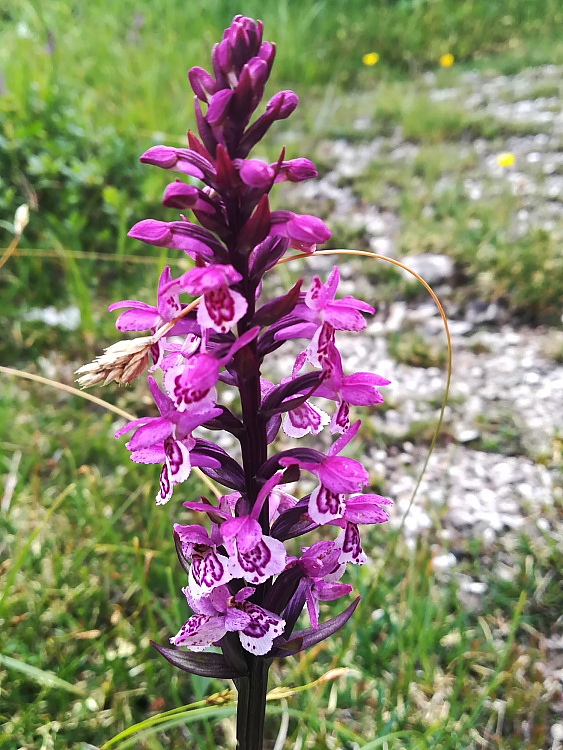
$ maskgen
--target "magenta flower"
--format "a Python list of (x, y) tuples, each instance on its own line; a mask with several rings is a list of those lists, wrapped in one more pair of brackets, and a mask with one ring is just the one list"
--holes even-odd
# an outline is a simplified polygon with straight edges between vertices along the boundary
[[(324, 411), (305, 400), (304, 402), (292, 409), (289, 409), (284, 415), (282, 421), (282, 426), (284, 431), (289, 437), (300, 438), (310, 433), (317, 434), (322, 430), (324, 426), (330, 422), (330, 418)], [(263, 394), (268, 394), (275, 386), (265, 379), (261, 379), (261, 389)], [(291, 379), (283, 379), (281, 383), (288, 383)], [(299, 398), (303, 394), (294, 394)]]
[(195, 267), (176, 280), (170, 282), (164, 291), (174, 294), (184, 291), (192, 295), (203, 295), (203, 299), (198, 307), (197, 316), (197, 321), (202, 329), (211, 329), (221, 333), (227, 333), (243, 316), (247, 310), (247, 301), (240, 293), (230, 289), (230, 285), (241, 280), (242, 276), (230, 265), (223, 265), (211, 264), (204, 267)]
[(320, 483), (311, 494), (308, 507), (309, 515), (315, 523), (322, 524), (342, 516), (344, 512), (346, 494), (359, 491), (369, 480), (369, 475), (360, 462), (354, 459), (337, 455), (352, 439), (357, 433), (361, 423), (359, 419), (347, 432), (340, 436), (330, 448), (327, 455), (315, 461), (303, 460), (292, 456), (281, 458), (279, 462), (281, 466), (297, 465), (300, 469), (309, 471), (319, 479)]
[(345, 566), (339, 563), (340, 550), (334, 542), (317, 542), (305, 550), (300, 559), (295, 558), (296, 563), (304, 570), (303, 585), (307, 607), (312, 627), (317, 630), (319, 626), (319, 618), (320, 601), (331, 601), (346, 595), (352, 591), (352, 585), (338, 583), (337, 579), (343, 574)]
[(289, 211), (274, 211), (271, 215), (272, 227), (270, 231), (270, 236), (281, 236), (289, 239), (291, 247), (306, 253), (313, 253), (317, 244), (325, 242), (331, 237), (331, 232), (321, 220), (314, 216), (305, 214), (299, 215)]
[(154, 378), (149, 377), (149, 386), (161, 415), (160, 417), (146, 417), (134, 420), (128, 423), (114, 435), (118, 437), (134, 429), (135, 433), (126, 446), (131, 452), (131, 460), (140, 463), (164, 463), (160, 479), (160, 490), (157, 496), (157, 504), (164, 504), (170, 500), (174, 486), (187, 480), (191, 472), (191, 466), (219, 467), (219, 462), (213, 458), (191, 453), (195, 447), (196, 442), (191, 433), (197, 427), (222, 413), (222, 409), (209, 405), (197, 413), (183, 413), (175, 409), (172, 400), (160, 390)]
[(315, 392), (315, 395), (336, 401), (338, 405), (331, 422), (331, 432), (344, 432), (350, 427), (349, 412), (349, 405), (367, 406), (383, 403), (383, 398), (377, 387), (389, 385), (390, 381), (378, 375), (367, 372), (354, 373), (348, 376), (344, 375), (340, 353), (332, 340), (328, 340), (322, 351), (322, 366), (325, 377)]
[(173, 530), (178, 536), (181, 544), (182, 552), (185, 558), (191, 560), (188, 588), (195, 600), (208, 594), (215, 588), (229, 582), (233, 577), (228, 568), (229, 561), (228, 557), (219, 553), (216, 548), (221, 545), (221, 540), (216, 533), (210, 536), (203, 526), (194, 524), (184, 525), (176, 523)]

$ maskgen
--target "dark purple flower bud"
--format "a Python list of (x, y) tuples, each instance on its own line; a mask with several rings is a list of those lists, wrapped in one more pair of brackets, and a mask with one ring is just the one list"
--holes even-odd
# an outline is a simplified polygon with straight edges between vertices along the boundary
[(217, 89), (216, 83), (212, 76), (203, 68), (196, 66), (189, 71), (188, 76), (191, 86), (196, 96), (202, 101), (208, 103), (212, 96), (216, 93)]
[(163, 205), (173, 208), (184, 209), (191, 208), (198, 203), (199, 195), (199, 190), (195, 187), (178, 180), (170, 184), (166, 187), (163, 199)]
[(303, 215), (295, 214), (289, 211), (275, 211), (271, 213), (272, 225), (270, 236), (280, 235), (289, 238), (291, 247), (306, 252), (314, 252), (317, 243), (321, 243), (327, 241), (331, 236), (331, 232), (321, 219), (312, 215), (302, 214)]
[(318, 172), (313, 162), (306, 158), (297, 158), (292, 160), (282, 162), (279, 172), (275, 180), (276, 183), (285, 181), (294, 182), (298, 182), (318, 177)]
[(172, 169), (184, 173), (201, 180), (213, 187), (214, 183), (215, 171), (213, 164), (199, 154), (190, 149), (180, 149), (169, 147), (162, 145), (157, 145), (147, 150), (140, 158), (140, 162), (158, 166), (164, 169)]
[(278, 120), (284, 119), (290, 116), (295, 109), (298, 103), (298, 97), (293, 91), (287, 90), (278, 93), (269, 101), (265, 113), (258, 118), (246, 131), (240, 142), (237, 152), (237, 156), (243, 158), (247, 156), (250, 151), (263, 137), (273, 123)]
[(182, 250), (192, 257), (200, 256), (207, 260), (218, 258), (227, 258), (226, 248), (208, 231), (190, 222), (184, 221), (169, 223), (151, 219), (147, 219), (135, 224), (129, 232), (128, 236), (159, 247), (165, 247)]
[(272, 185), (275, 177), (275, 171), (274, 167), (260, 160), (254, 159), (242, 160), (244, 159), (237, 159), (233, 161), (239, 169), (239, 173), (242, 180), (245, 184), (252, 188), (267, 189)]
[(264, 92), (264, 88), (269, 74), (268, 67), (265, 61), (259, 58), (253, 58), (249, 63), (244, 66), (238, 81), (235, 92), (236, 94), (233, 101), (232, 118), (237, 124), (241, 132), (250, 120), (251, 116), (261, 100)]
[(224, 73), (238, 75), (244, 64), (259, 53), (262, 40), (263, 23), (243, 16), (236, 16), (229, 28), (225, 30), (222, 44), (228, 47), (228, 55), (222, 49), (217, 57)]
[(289, 246), (289, 239), (281, 237), (268, 237), (265, 241), (259, 244), (253, 251), (250, 264), (251, 272), (253, 277), (260, 278), (264, 272), (273, 267), (285, 253)]
[(266, 41), (262, 43), (258, 52), (258, 57), (266, 61), (268, 65), (268, 70), (271, 71), (273, 64), (275, 56), (276, 50), (275, 44)]
[(206, 117), (207, 122), (213, 127), (215, 127), (222, 124), (229, 115), (229, 106), (233, 97), (233, 92), (229, 89), (224, 89), (214, 94), (210, 102)]
[(298, 96), (291, 90), (284, 90), (274, 95), (269, 101), (266, 108), (266, 114), (275, 114), (275, 119), (280, 120), (288, 118), (296, 108), (298, 104)]

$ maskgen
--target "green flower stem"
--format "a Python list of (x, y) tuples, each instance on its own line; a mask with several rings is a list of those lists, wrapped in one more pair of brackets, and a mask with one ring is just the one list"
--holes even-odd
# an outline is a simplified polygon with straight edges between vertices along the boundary
[(249, 675), (235, 681), (238, 692), (237, 719), (237, 750), (262, 750), (263, 746), (267, 688), (269, 668), (272, 660), (262, 657), (249, 656)]

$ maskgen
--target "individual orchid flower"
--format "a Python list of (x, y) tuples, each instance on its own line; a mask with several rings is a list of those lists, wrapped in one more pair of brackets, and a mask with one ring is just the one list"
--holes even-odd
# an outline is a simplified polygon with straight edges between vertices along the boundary
[(285, 621), (278, 615), (247, 601), (256, 590), (252, 587), (244, 587), (233, 596), (226, 586), (218, 586), (208, 596), (195, 599), (189, 587), (182, 589), (194, 613), (170, 641), (174, 646), (185, 646), (193, 651), (199, 651), (219, 641), (229, 632), (238, 632), (242, 647), (257, 656), (265, 655), (271, 650), (274, 640), (283, 633)]
[(210, 405), (196, 413), (183, 413), (176, 409), (171, 399), (161, 391), (153, 377), (148, 377), (149, 388), (160, 412), (161, 417), (145, 417), (131, 421), (121, 428), (114, 436), (118, 437), (135, 429), (134, 435), (126, 445), (131, 452), (131, 460), (138, 463), (163, 463), (160, 481), (160, 490), (157, 496), (157, 504), (164, 504), (170, 500), (174, 486), (188, 480), (192, 466), (219, 466), (218, 462), (212, 458), (190, 453), (195, 449), (196, 442), (192, 435), (194, 429), (209, 420), (218, 416), (223, 412), (220, 408)]
[(342, 517), (345, 509), (345, 494), (359, 491), (369, 480), (369, 475), (360, 462), (354, 459), (338, 455), (358, 432), (361, 423), (359, 420), (336, 440), (329, 450), (327, 455), (316, 461), (303, 460), (292, 456), (281, 458), (279, 462), (281, 466), (297, 465), (300, 469), (309, 471), (318, 478), (320, 483), (311, 494), (308, 509), (309, 516), (318, 524), (323, 524), (334, 519)]
[(206, 410), (216, 401), (216, 394), (215, 387), (219, 379), (221, 368), (233, 357), (236, 352), (255, 338), (258, 332), (257, 327), (247, 331), (243, 336), (239, 337), (223, 356), (218, 356), (205, 352), (194, 353), (190, 351), (179, 350), (174, 362), (167, 363), (164, 378), (164, 385), (177, 410), (183, 412), (197, 412)]
[(335, 344), (328, 340), (322, 355), (322, 368), (325, 376), (315, 392), (316, 396), (327, 398), (336, 401), (338, 407), (331, 420), (331, 432), (344, 432), (350, 427), (349, 412), (349, 405), (365, 406), (383, 403), (383, 397), (377, 388), (390, 384), (389, 380), (373, 373), (365, 372), (354, 373), (348, 376), (344, 375), (341, 356)]
[(382, 506), (393, 504), (390, 500), (379, 495), (373, 494), (365, 494), (351, 497), (347, 499), (345, 508), (342, 518), (329, 521), (330, 525), (340, 526), (343, 530), (335, 540), (335, 546), (339, 551), (338, 563), (344, 564), (349, 562), (353, 564), (362, 565), (368, 561), (362, 547), (358, 524), (374, 524), (386, 522), (389, 518), (389, 514)]
[(247, 300), (238, 292), (230, 289), (230, 285), (241, 280), (242, 276), (229, 264), (225, 265), (211, 264), (204, 267), (195, 267), (176, 280), (170, 282), (164, 290), (174, 294), (186, 292), (192, 295), (203, 295), (203, 299), (197, 309), (197, 321), (202, 329), (211, 329), (220, 333), (225, 333), (231, 330), (247, 311)]
[(316, 245), (327, 241), (331, 236), (331, 232), (321, 220), (314, 216), (304, 214), (300, 215), (289, 211), (273, 211), (271, 215), (272, 227), (269, 235), (287, 237), (290, 241), (290, 246), (305, 253), (312, 253), (316, 249)]
[[(178, 316), (182, 309), (178, 294), (168, 289), (171, 279), (170, 267), (166, 266), (162, 271), (158, 285), (157, 306), (152, 306), (138, 300), (125, 300), (114, 303), (108, 307), (109, 311), (126, 307), (130, 308), (120, 315), (116, 322), (116, 328), (121, 331), (142, 331), (151, 330), (153, 333), (163, 325), (171, 321)], [(177, 321), (169, 333), (170, 336), (191, 333), (194, 329), (194, 322), (185, 318)], [(162, 337), (153, 347), (152, 352), (155, 370), (159, 365), (165, 349), (166, 338)]]
[(340, 551), (335, 542), (321, 541), (314, 544), (310, 547), (305, 549), (300, 559), (295, 558), (295, 563), (304, 571), (304, 584), (305, 598), (312, 628), (319, 629), (319, 601), (331, 601), (346, 595), (352, 591), (352, 585), (338, 583), (338, 578), (343, 574), (345, 566), (339, 563)]
[[(303, 403), (287, 411), (282, 418), (282, 426), (284, 431), (289, 437), (300, 438), (308, 434), (318, 434), (330, 421), (330, 417), (321, 409), (308, 401), (304, 401)], [(263, 394), (267, 394), (275, 386), (270, 382), (263, 378), (261, 380), (261, 389)], [(294, 397), (302, 396), (304, 394), (296, 393)], [(282, 383), (288, 382), (291, 379), (283, 379)]]
[(251, 511), (248, 515), (240, 515), (227, 520), (220, 526), (220, 531), (225, 547), (230, 554), (229, 569), (233, 577), (241, 578), (250, 583), (257, 585), (282, 572), (286, 564), (286, 552), (284, 544), (278, 540), (264, 533), (258, 520), (263, 506), (276, 484), (282, 477), (280, 472), (267, 481), (259, 492)]
[(230, 572), (228, 566), (229, 561), (227, 556), (219, 553), (217, 549), (221, 544), (221, 538), (214, 532), (211, 536), (203, 526), (195, 524), (184, 525), (176, 523), (173, 531), (178, 535), (184, 557), (191, 561), (188, 588), (196, 599), (208, 594), (215, 588), (229, 582), (233, 577)]

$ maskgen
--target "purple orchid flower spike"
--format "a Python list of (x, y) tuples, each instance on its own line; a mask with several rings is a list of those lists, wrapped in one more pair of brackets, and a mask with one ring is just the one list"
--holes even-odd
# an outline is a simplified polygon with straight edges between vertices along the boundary
[[(265, 278), (292, 248), (313, 257), (317, 246), (331, 238), (330, 230), (319, 217), (270, 208), (270, 193), (279, 182), (298, 182), (318, 176), (314, 163), (305, 158), (287, 158), (285, 148), (271, 164), (248, 155), (273, 124), (290, 116), (299, 98), (291, 90), (278, 92), (259, 110), (275, 56), (275, 45), (263, 40), (263, 23), (238, 15), (212, 50), (211, 68), (193, 67), (188, 76), (193, 90), (197, 133), (188, 132), (187, 147), (152, 146), (141, 156), (141, 162), (177, 172), (180, 178), (166, 187), (163, 203), (168, 208), (193, 212), (170, 221), (147, 219), (136, 222), (128, 236), (146, 243), (175, 250), (188, 268), (175, 279), (167, 266), (160, 275), (156, 306), (130, 299), (113, 304), (109, 310), (126, 308), (116, 322), (122, 331), (151, 331), (151, 336), (123, 343), (138, 359), (119, 361), (129, 382), (147, 367), (151, 344), (154, 363), (147, 383), (156, 407), (152, 414), (129, 422), (116, 435), (133, 434), (126, 445), (135, 463), (162, 464), (158, 505), (182, 493), (194, 466), (227, 490), (216, 503), (183, 498), (174, 530), (175, 548), (188, 585), (182, 590), (193, 613), (170, 640), (173, 647), (154, 645), (177, 668), (210, 677), (232, 677), (239, 692), (237, 711), (238, 750), (262, 750), (268, 671), (272, 659), (295, 654), (333, 636), (352, 616), (359, 598), (329, 619), (322, 619), (323, 604), (347, 596), (353, 588), (342, 580), (348, 564), (363, 564), (369, 559), (361, 544), (360, 527), (387, 521), (389, 500), (368, 492), (369, 474), (359, 460), (341, 454), (359, 432), (360, 421), (350, 424), (350, 407), (375, 406), (383, 401), (379, 389), (390, 381), (369, 372), (345, 373), (337, 338), (340, 331), (363, 332), (374, 307), (352, 296), (338, 298), (339, 270), (335, 266), (325, 283), (317, 276), (269, 299)], [(305, 340), (292, 371), (274, 374), (277, 385), (262, 376), (273, 354), (295, 338)], [(329, 423), (331, 433), (341, 433), (326, 453), (306, 445), (279, 450), (276, 440), (283, 429), (286, 438), (313, 440)], [(317, 479), (313, 491), (303, 490), (299, 482), (303, 471)], [(294, 631), (304, 607), (309, 612), (310, 628)], [(292, 539), (308, 535), (300, 556), (293, 556)], [(92, 382), (103, 382), (108, 372), (94, 372), (87, 370)], [(117, 366), (110, 356), (109, 373), (113, 379)], [(222, 652), (201, 653), (211, 645)], [(204, 523), (191, 523), (195, 512)], [(222, 431), (228, 442), (214, 437)]]

